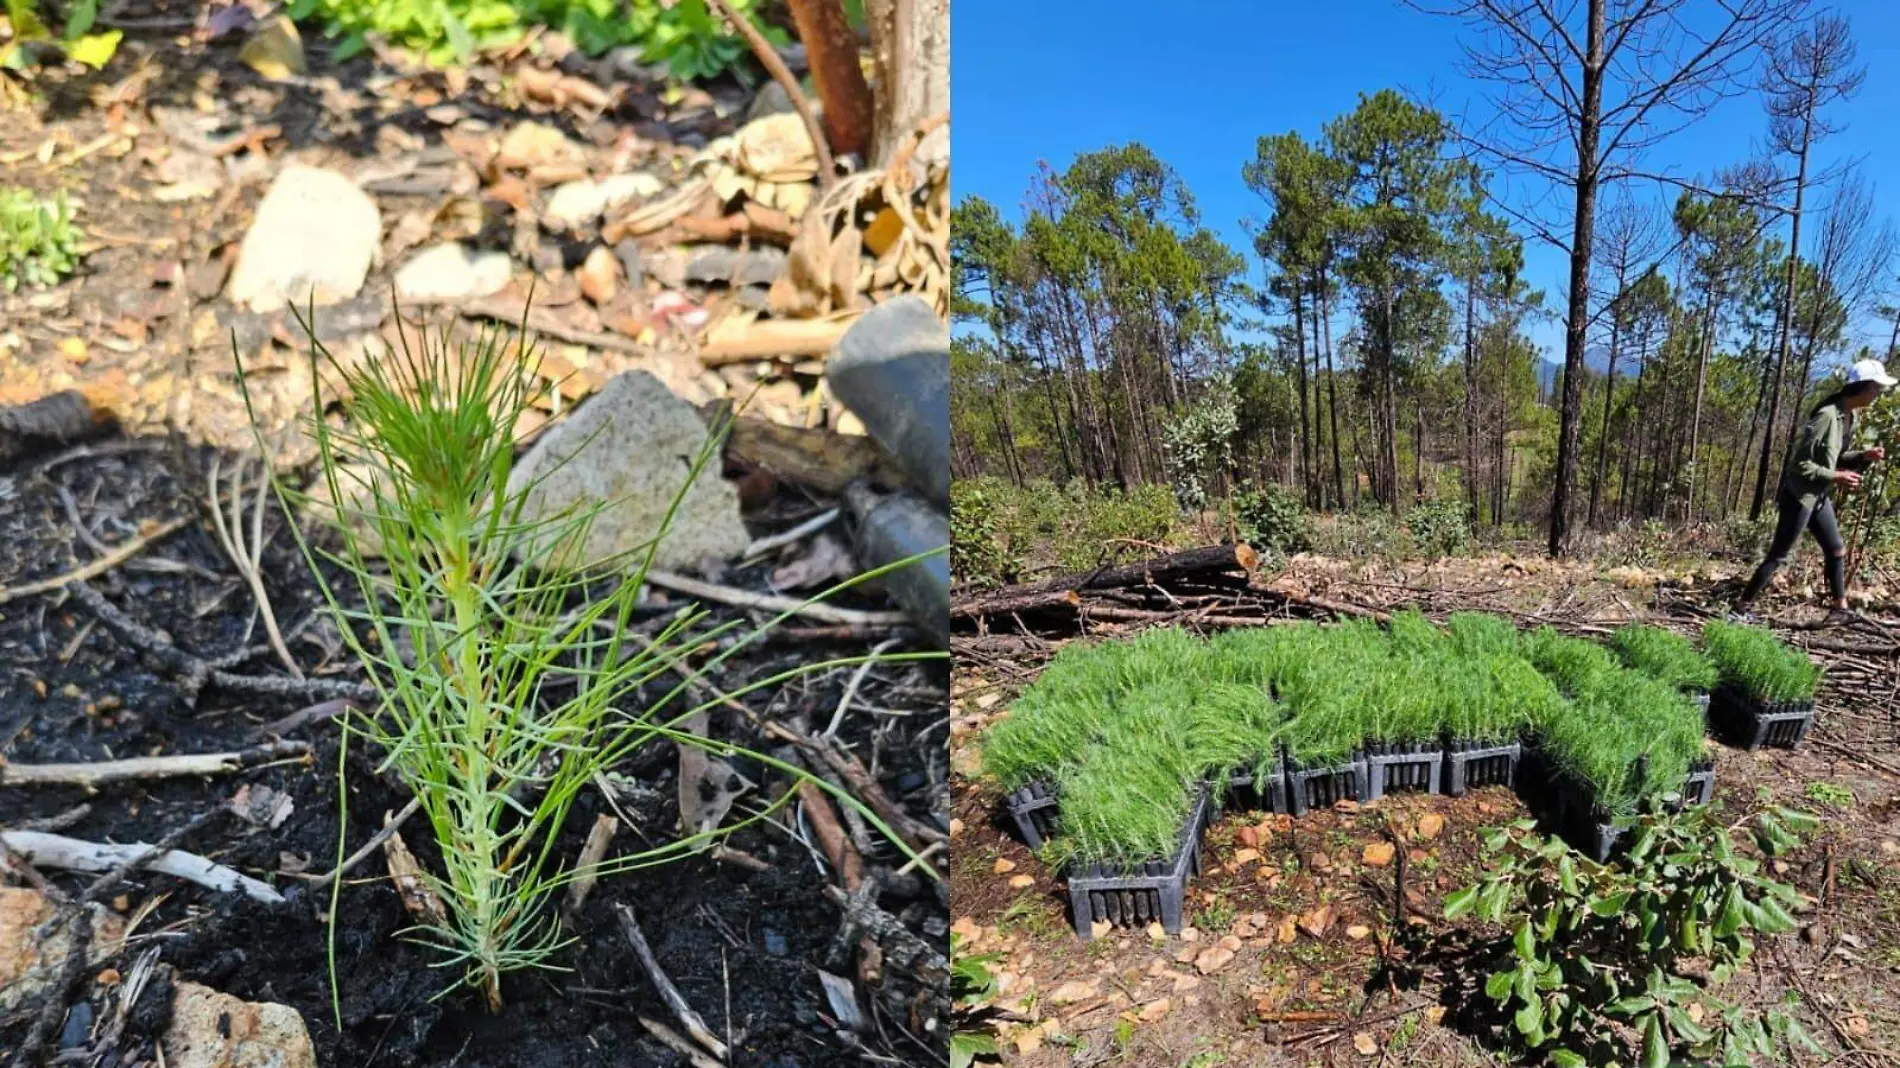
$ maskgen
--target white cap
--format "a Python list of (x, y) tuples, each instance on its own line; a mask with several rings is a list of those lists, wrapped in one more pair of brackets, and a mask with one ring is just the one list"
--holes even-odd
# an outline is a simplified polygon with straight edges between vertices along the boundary
[(1848, 385), (1864, 382), (1873, 382), (1887, 388), (1895, 386), (1897, 380), (1889, 374), (1880, 360), (1869, 358), (1854, 363), (1847, 376)]

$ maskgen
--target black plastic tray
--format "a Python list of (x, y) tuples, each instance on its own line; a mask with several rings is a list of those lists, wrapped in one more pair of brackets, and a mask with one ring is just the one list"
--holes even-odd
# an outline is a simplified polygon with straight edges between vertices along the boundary
[(1187, 879), (1200, 872), (1199, 847), (1201, 836), (1216, 811), (1211, 791), (1203, 786), (1184, 821), (1176, 851), (1170, 858), (1154, 860), (1136, 867), (1119, 869), (1097, 864), (1071, 870), (1068, 877), (1073, 923), (1080, 939), (1093, 939), (1093, 923), (1101, 919), (1118, 926), (1138, 926), (1158, 921), (1168, 934), (1177, 934), (1182, 930)]
[(1052, 784), (1038, 781), (1029, 784), (1008, 795), (1007, 804), (1021, 838), (1032, 850), (1038, 850), (1055, 833), (1058, 810), (1058, 801), (1055, 788)]
[(1726, 685), (1718, 688), (1712, 696), (1710, 707), (1710, 720), (1720, 738), (1729, 743), (1750, 751), (1765, 747), (1796, 748), (1812, 726), (1814, 711), (1812, 702), (1763, 702), (1735, 686)]
[(1281, 757), (1267, 767), (1265, 777), (1257, 779), (1253, 773), (1253, 766), (1236, 770), (1228, 776), (1227, 807), (1237, 809), (1270, 811), (1276, 814), (1288, 814), (1288, 796), (1285, 763)]
[(1364, 800), (1371, 801), (1392, 793), (1409, 792), (1439, 793), (1444, 757), (1444, 748), (1441, 742), (1394, 744), (1369, 741), (1356, 758), (1365, 766)]
[(1328, 807), (1341, 800), (1364, 800), (1367, 793), (1367, 767), (1357, 756), (1343, 764), (1306, 768), (1291, 756), (1286, 759), (1286, 793), (1289, 813), (1300, 817), (1313, 809)]
[(1518, 780), (1517, 770), (1522, 759), (1523, 747), (1520, 742), (1498, 743), (1454, 739), (1446, 743), (1443, 778), (1444, 792), (1452, 796), (1461, 796), (1472, 788), (1497, 785), (1515, 787)]

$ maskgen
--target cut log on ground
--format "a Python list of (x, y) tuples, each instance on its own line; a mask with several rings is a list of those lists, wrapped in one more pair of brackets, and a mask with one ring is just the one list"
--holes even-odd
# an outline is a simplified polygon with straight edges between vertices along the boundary
[(1065, 604), (1080, 604), (1080, 597), (1086, 591), (1162, 585), (1191, 578), (1205, 579), (1230, 572), (1252, 572), (1259, 564), (1259, 555), (1245, 543), (1184, 550), (1137, 563), (1060, 576), (1033, 584), (1007, 587), (952, 602), (951, 618), (973, 618), (1045, 609)]

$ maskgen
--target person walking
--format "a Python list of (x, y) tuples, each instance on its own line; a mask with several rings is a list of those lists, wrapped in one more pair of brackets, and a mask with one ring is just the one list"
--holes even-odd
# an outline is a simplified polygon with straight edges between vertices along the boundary
[(1885, 458), (1884, 449), (1846, 450), (1849, 415), (1869, 405), (1896, 382), (1879, 360), (1869, 358), (1854, 363), (1843, 386), (1817, 404), (1789, 449), (1777, 491), (1778, 518), (1769, 549), (1734, 604), (1732, 617), (1743, 622), (1754, 622), (1748, 609), (1784, 561), (1805, 527), (1824, 550), (1831, 622), (1848, 612), (1845, 576), (1845, 548), (1831, 498), (1833, 486), (1855, 487), (1866, 467)]

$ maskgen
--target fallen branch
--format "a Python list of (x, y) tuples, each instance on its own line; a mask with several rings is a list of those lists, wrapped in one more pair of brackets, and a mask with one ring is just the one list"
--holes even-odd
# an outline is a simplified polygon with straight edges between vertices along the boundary
[(336, 679), (313, 678), (301, 679), (236, 674), (176, 647), (163, 635), (131, 619), (97, 591), (83, 582), (73, 582), (67, 588), (75, 598), (129, 647), (179, 675), (188, 699), (195, 703), (197, 695), (206, 685), (252, 695), (316, 701), (343, 697), (368, 704), (376, 696), (373, 686)]
[(612, 815), (604, 813), (598, 815), (583, 846), (575, 870), (575, 878), (569, 889), (565, 905), (569, 917), (578, 913), (596, 884), (599, 864), (604, 858), (619, 827), (619, 821)]
[[(89, 842), (49, 833), (26, 831), (0, 831), (0, 840), (8, 850), (36, 866), (88, 872), (110, 872), (137, 861), (154, 848), (141, 843), (115, 844)], [(281, 904), (285, 900), (272, 887), (194, 854), (168, 848), (144, 861), (140, 866), (153, 871), (177, 877), (218, 892), (240, 892), (254, 900), (270, 904)]]
[(909, 622), (902, 612), (891, 611), (863, 611), (822, 604), (810, 604), (798, 599), (768, 594), (762, 594), (714, 584), (659, 570), (647, 570), (644, 578), (650, 584), (698, 598), (739, 607), (795, 615), (830, 623), (860, 626), (896, 626)]
[(394, 817), (386, 822), (371, 839), (329, 873), (317, 876), (300, 876), (319, 888), (325, 886), (346, 874), (389, 840), (420, 807), (420, 799), (411, 799)]
[(862, 857), (845, 832), (829, 800), (821, 789), (810, 781), (800, 782), (798, 793), (803, 806), (803, 810), (821, 849), (833, 867), (838, 872), (846, 890), (855, 892), (862, 883)]
[(55, 591), (68, 585), (77, 584), (109, 572), (142, 552), (151, 545), (188, 525), (190, 519), (181, 517), (167, 521), (144, 533), (130, 538), (106, 554), (64, 574), (12, 587), (0, 587), (0, 605), (22, 597)]
[(728, 1048), (710, 1030), (705, 1023), (663, 971), (639, 926), (631, 907), (625, 904), (616, 904), (615, 910), (621, 922), (623, 933), (634, 949), (649, 977), (665, 1002), (693, 1039), (722, 1062), (728, 1058)]
[(209, 754), (188, 754), (92, 762), (36, 765), (7, 763), (0, 758), (0, 786), (61, 785), (94, 789), (103, 784), (121, 781), (219, 775), (274, 762), (308, 757), (311, 747), (305, 742), (281, 741), (239, 751)]
[(660, 1022), (643, 1015), (637, 1015), (636, 1019), (654, 1038), (683, 1056), (696, 1068), (723, 1068), (720, 1062), (712, 1059), (682, 1036)]
[(884, 949), (888, 960), (910, 971), (927, 985), (944, 981), (948, 975), (948, 963), (942, 953), (876, 904), (877, 884), (876, 879), (866, 879), (858, 891), (849, 894), (835, 886), (825, 887), (826, 897), (845, 911), (844, 921), (832, 944), (833, 952), (857, 942), (860, 934), (868, 935)]
[(1257, 552), (1243, 544), (1204, 547), (1180, 551), (1130, 565), (1100, 568), (1093, 572), (1068, 574), (1032, 584), (1007, 587), (963, 599), (951, 605), (951, 618), (970, 618), (1007, 614), (1081, 603), (1081, 594), (1092, 590), (1152, 586), (1185, 578), (1236, 571), (1252, 572), (1260, 564)]

